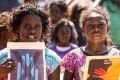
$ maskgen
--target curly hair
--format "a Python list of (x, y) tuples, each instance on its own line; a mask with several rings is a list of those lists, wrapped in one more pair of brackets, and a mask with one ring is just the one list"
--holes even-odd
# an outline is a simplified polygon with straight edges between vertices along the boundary
[(84, 23), (85, 22), (87, 17), (93, 12), (95, 12), (99, 14), (103, 15), (103, 16), (106, 20), (106, 21), (109, 25), (109, 15), (106, 10), (99, 6), (92, 8), (88, 8), (83, 11), (82, 12), (80, 18), (80, 24), (82, 28)]
[(56, 25), (53, 33), (51, 39), (51, 41), (56, 43), (60, 40), (58, 40), (58, 36), (57, 35), (60, 28), (61, 27), (68, 27), (71, 31), (72, 34), (71, 35), (70, 42), (75, 43), (76, 41), (75, 36), (74, 38), (74, 33), (73, 28), (74, 26), (72, 22), (64, 18), (60, 20)]
[(7, 27), (8, 28), (10, 20), (10, 12), (2, 12), (4, 13), (0, 13), (0, 27)]
[(24, 17), (27, 15), (34, 14), (40, 17), (41, 19), (43, 29), (42, 27), (42, 32), (45, 36), (48, 31), (48, 15), (46, 13), (41, 10), (40, 10), (39, 6), (35, 3), (34, 4), (28, 3), (26, 3), (22, 5), (14, 10), (11, 16), (13, 17), (11, 17), (10, 26), (12, 27), (12, 31), (17, 34), (16, 30), (17, 32), (17, 28), (18, 30), (20, 26), (18, 25), (20, 25), (23, 18)]
[(4, 13), (0, 13), (0, 42), (2, 42), (1, 45), (0, 49), (3, 49), (5, 46), (2, 45), (8, 41), (8, 39), (9, 31), (12, 29), (9, 29), (9, 24), (10, 18), (9, 20), (10, 17), (9, 12), (2, 12)]

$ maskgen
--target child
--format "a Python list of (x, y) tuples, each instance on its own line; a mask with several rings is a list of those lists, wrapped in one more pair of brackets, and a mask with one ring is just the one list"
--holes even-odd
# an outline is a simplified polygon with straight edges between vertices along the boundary
[[(10, 17), (9, 14), (11, 13), (7, 12), (2, 12), (4, 13), (0, 13), (0, 51), (5, 48), (7, 47), (7, 43), (9, 38), (10, 38), (11, 34), (10, 36), (10, 32), (9, 29), (10, 31), (9, 26), (9, 21)], [(0, 70), (0, 77), (2, 77), (7, 76), (3, 74), (5, 74), (5, 72), (9, 72), (13, 69), (15, 68), (13, 66), (11, 69), (7, 69), (9, 68), (9, 65), (14, 66), (14, 62), (11, 63), (12, 60), (7, 60), (6, 62), (1, 65), (0, 66), (1, 67)], [(6, 66), (4, 68), (4, 65), (8, 65)], [(4, 69), (6, 71), (1, 71)], [(2, 63), (1, 61), (0, 63)], [(0, 53), (0, 55), (1, 55), (1, 54)], [(0, 79), (1, 80), (1, 78)]]
[(106, 45), (105, 44), (106, 38), (109, 31), (109, 21), (107, 12), (102, 8), (100, 7), (94, 7), (96, 8), (92, 8), (86, 9), (86, 10), (82, 12), (80, 20), (80, 22), (84, 35), (85, 36), (87, 41), (87, 45), (73, 50), (68, 53), (63, 59), (61, 63), (61, 65), (63, 65), (65, 67), (64, 80), (73, 80), (74, 77), (74, 80), (82, 80), (82, 70), (84, 66), (86, 57), (89, 56), (99, 56), (97, 55), (106, 56), (116, 56), (120, 55), (120, 51), (114, 48), (110, 47), (109, 47)]
[(53, 25), (51, 25), (53, 28), (55, 24), (62, 18), (66, 18), (67, 16), (67, 12), (68, 8), (66, 3), (63, 1), (52, 1), (49, 8), (50, 10), (50, 16), (51, 24)]
[(65, 18), (66, 18), (67, 14), (67, 9), (68, 11), (67, 4), (63, 1), (52, 1), (49, 6), (49, 16), (50, 14), (49, 23), (50, 21), (49, 26), (49, 33), (46, 37), (46, 43), (48, 44), (46, 44), (48, 47), (51, 42), (51, 37), (54, 31), (55, 26), (60, 19)]
[(0, 13), (0, 51), (7, 46), (7, 42), (10, 35), (9, 34), (9, 29), (8, 31), (9, 26), (8, 28), (9, 18), (9, 14), (8, 16), (9, 12), (2, 12), (4, 13)]
[(61, 19), (56, 25), (52, 36), (51, 41), (54, 43), (52, 44), (47, 48), (53, 49), (51, 50), (55, 51), (62, 59), (69, 51), (78, 47), (76, 44), (73, 44), (76, 40), (75, 41), (73, 27), (75, 26), (71, 25), (72, 22), (66, 19)]
[[(49, 29), (50, 32), (47, 38), (46, 39), (48, 43), (47, 45), (48, 45), (52, 42), (50, 40), (52, 35), (54, 31), (54, 29), (58, 21), (63, 18), (67, 18), (68, 14), (67, 15), (68, 9), (68, 7), (66, 3), (64, 2), (66, 1), (61, 1), (57, 0), (59, 1), (52, 1), (49, 8), (50, 10), (50, 31)], [(74, 27), (75, 36), (74, 34), (75, 38), (79, 37), (78, 36), (75, 29)]]
[[(36, 4), (33, 5), (29, 3), (27, 3), (13, 11), (12, 20), (11, 18), (10, 26), (12, 27), (12, 31), (16, 34), (17, 34), (17, 38), (18, 37), (16, 41), (21, 42), (34, 42), (44, 39), (42, 38), (46, 35), (48, 28), (48, 16), (43, 12), (42, 12)], [(60, 71), (59, 66), (58, 67), (60, 61), (60, 57), (54, 52), (46, 48), (45, 51), (45, 57), (47, 73), (46, 76), (47, 74), (47, 80), (59, 80), (59, 75)], [(3, 62), (8, 58), (7, 49), (5, 49), (1, 51), (0, 56), (0, 62)], [(5, 71), (3, 68), (2, 71)], [(6, 73), (7, 74), (8, 74), (7, 70)], [(4, 66), (5, 67), (8, 65)]]

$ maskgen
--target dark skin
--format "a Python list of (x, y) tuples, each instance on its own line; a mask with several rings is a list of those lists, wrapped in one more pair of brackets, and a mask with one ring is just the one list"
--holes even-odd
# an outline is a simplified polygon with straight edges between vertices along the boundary
[[(75, 75), (67, 70), (65, 70), (64, 75), (64, 76), (63, 80), (73, 80), (74, 76), (72, 75)], [(65, 77), (68, 76), (70, 77)]]
[[(35, 42), (40, 40), (41, 39), (42, 31), (42, 26), (41, 19), (37, 16), (33, 14), (31, 14), (26, 16), (25, 16), (22, 21), (20, 27), (20, 29), (18, 30), (20, 37), (20, 41), (27, 42), (25, 41), (30, 42)], [(49, 79), (47, 80), (59, 80), (60, 69), (58, 66), (57, 69), (48, 77)], [(28, 33), (25, 32), (28, 31)]]
[(57, 44), (62, 47), (66, 47), (70, 45), (71, 31), (69, 27), (63, 26), (61, 27), (60, 27), (57, 33), (58, 43)]
[(33, 14), (29, 14), (31, 15), (28, 15), (24, 17), (23, 18), (23, 19), (20, 25), (20, 28), (17, 30), (19, 34), (19, 41), (22, 42), (35, 42), (40, 40), (42, 33), (42, 26), (41, 19), (37, 16)]
[[(23, 19), (22, 19), (18, 29), (17, 32), (19, 35), (18, 34), (19, 38), (19, 41), (22, 42), (35, 42), (41, 40), (41, 36), (43, 35), (42, 30), (43, 26), (42, 25), (42, 21), (40, 17), (34, 14), (30, 14), (25, 16), (24, 15)], [(59, 76), (60, 72), (60, 68), (58, 66), (57, 69), (50, 75), (48, 80), (59, 80), (60, 74)], [(4, 71), (6, 70), (4, 69), (3, 69)], [(8, 74), (8, 72), (5, 73)]]
[(9, 59), (5, 61), (5, 62), (0, 65), (0, 80), (4, 79), (7, 75), (8, 73), (15, 69), (15, 62), (13, 60)]
[[(83, 23), (83, 25), (82, 29), (87, 41), (87, 45), (85, 47), (85, 51), (90, 55), (100, 55), (107, 51), (107, 48), (104, 44), (106, 36), (108, 33), (109, 28), (108, 27), (108, 22), (107, 24), (106, 20), (102, 15), (95, 12), (92, 12), (92, 13), (88, 15), (86, 19)], [(72, 73), (67, 70), (65, 70), (64, 77), (64, 79), (62, 80), (73, 80), (74, 76), (73, 73)], [(68, 76), (70, 77), (65, 77)]]
[(8, 31), (6, 27), (0, 27), (0, 50), (4, 49), (7, 45), (8, 37), (9, 32)]
[(59, 7), (53, 5), (53, 6), (50, 7), (50, 20), (52, 24), (54, 24), (58, 22), (61, 18), (63, 18), (65, 13), (62, 13), (60, 9), (59, 8)]
[(48, 80), (60, 80), (60, 66), (57, 67), (57, 68), (53, 73), (48, 76)]
[(85, 35), (88, 42), (87, 46), (86, 47), (86, 51), (92, 55), (92, 54), (95, 55), (95, 54), (98, 55), (103, 53), (106, 52), (107, 49), (105, 45), (104, 44), (105, 39), (109, 29), (108, 28), (107, 22), (106, 21), (102, 15), (94, 13), (92, 13), (91, 15), (90, 13), (90, 17), (89, 15), (85, 23), (84, 24), (83, 30)]

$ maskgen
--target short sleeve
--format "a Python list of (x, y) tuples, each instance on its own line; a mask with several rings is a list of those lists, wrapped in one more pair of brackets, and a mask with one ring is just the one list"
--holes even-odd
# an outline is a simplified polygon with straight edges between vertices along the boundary
[[(81, 63), (82, 59), (81, 61), (82, 57), (82, 54), (81, 56), (79, 49), (75, 49), (73, 50), (68, 53), (67, 54), (63, 59), (64, 60), (62, 60), (60, 65), (64, 67), (65, 67), (65, 70), (66, 68), (69, 72), (73, 73), (77, 70), (78, 70), (79, 67), (83, 65)], [(83, 62), (82, 61), (82, 63), (83, 63)]]
[(110, 50), (108, 54), (106, 55), (109, 56), (120, 56), (120, 51), (118, 49), (114, 48), (110, 48)]
[(61, 61), (61, 58), (53, 51), (47, 48), (45, 50), (45, 58), (46, 62), (47, 72), (48, 75), (54, 72), (56, 68), (57, 68)]
[(8, 51), (6, 47), (5, 49), (3, 49), (0, 53), (0, 64), (7, 60), (8, 58)]

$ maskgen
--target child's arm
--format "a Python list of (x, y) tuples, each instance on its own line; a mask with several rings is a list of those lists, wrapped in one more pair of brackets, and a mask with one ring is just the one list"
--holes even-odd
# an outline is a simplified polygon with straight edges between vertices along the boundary
[(60, 80), (60, 67), (59, 65), (53, 73), (49, 75), (48, 80)]
[(63, 80), (73, 80), (73, 77), (74, 79), (73, 73), (72, 73), (67, 70), (65, 70), (64, 75), (64, 76)]

